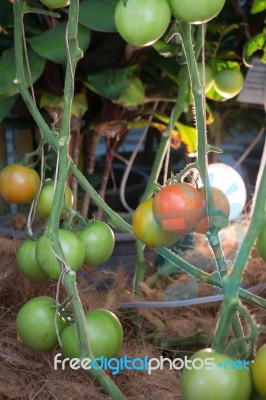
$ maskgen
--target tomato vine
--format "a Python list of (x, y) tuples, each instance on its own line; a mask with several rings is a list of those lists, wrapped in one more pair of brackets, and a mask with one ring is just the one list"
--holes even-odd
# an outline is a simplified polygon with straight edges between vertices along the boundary
[[(64, 86), (63, 116), (61, 128), (49, 127), (35, 104), (34, 98), (27, 87), (24, 69), (24, 62), (27, 57), (24, 50), (23, 39), (23, 18), (26, 13), (37, 12), (57, 17), (57, 14), (29, 7), (23, 0), (14, 0), (16, 76), (15, 83), (41, 132), (42, 136), (41, 147), (45, 143), (52, 147), (57, 156), (57, 167), (55, 180), (53, 186), (54, 192), (53, 205), (43, 237), (48, 240), (52, 255), (56, 255), (56, 266), (61, 266), (52, 276), (64, 284), (74, 314), (81, 360), (87, 357), (93, 358), (89, 334), (86, 328), (86, 318), (78, 293), (75, 270), (80, 266), (75, 267), (73, 271), (60, 241), (59, 221), (62, 216), (62, 209), (69, 211), (71, 204), (65, 198), (69, 171), (93, 201), (104, 213), (112, 225), (138, 238), (136, 251), (137, 257), (135, 293), (139, 295), (139, 287), (145, 272), (145, 260), (143, 250), (143, 243), (156, 248), (158, 253), (180, 268), (204, 282), (222, 288), (225, 293), (213, 342), (214, 351), (220, 353), (235, 347), (242, 357), (252, 357), (256, 340), (261, 331), (252, 318), (247, 309), (242, 306), (241, 298), (266, 309), (266, 300), (244, 290), (240, 286), (244, 268), (251, 249), (265, 222), (266, 172), (264, 168), (249, 228), (240, 248), (231, 271), (222, 250), (218, 233), (220, 227), (215, 219), (215, 197), (211, 189), (207, 171), (207, 154), (212, 151), (218, 152), (221, 150), (210, 145), (207, 140), (205, 91), (198, 65), (198, 56), (204, 49), (205, 25), (200, 26), (196, 31), (196, 39), (192, 35), (191, 23), (177, 20), (172, 24), (165, 37), (167, 42), (176, 36), (181, 41), (189, 74), (181, 81), (176, 103), (172, 110), (167, 129), (163, 132), (162, 137), (147, 187), (142, 197), (140, 207), (147, 207), (148, 218), (145, 223), (152, 225), (158, 236), (143, 238), (144, 233), (142, 217), (133, 219), (133, 227), (110, 208), (94, 189), (69, 156), (71, 110), (74, 96), (74, 79), (76, 67), (83, 54), (78, 42), (78, 32), (79, 0), (71, 0), (69, 8), (69, 17), (66, 30), (67, 59)], [(194, 104), (197, 135), (197, 159), (177, 175), (170, 178), (165, 184), (164, 188), (189, 187), (183, 180), (196, 170), (204, 189), (204, 202), (194, 187), (193, 189), (198, 196), (197, 208), (204, 204), (205, 212), (209, 219), (209, 224), (205, 230), (207, 238), (216, 260), (217, 271), (212, 275), (202, 271), (186, 262), (168, 249), (162, 246), (175, 240), (172, 234), (180, 233), (177, 228), (167, 235), (160, 229), (164, 227), (159, 213), (166, 211), (158, 208), (154, 211), (154, 202), (151, 198), (156, 191), (161, 195), (164, 190), (157, 182), (159, 173), (169, 145), (172, 129), (182, 113), (186, 99), (186, 86), (190, 83)], [(109, 377), (101, 370), (91, 368), (90, 372), (114, 399), (125, 399), (124, 395)], [(250, 336), (244, 336), (240, 315), (244, 317), (250, 328)], [(114, 246), (112, 232), (108, 231), (110, 245), (106, 257), (110, 255)], [(201, 215), (202, 209), (198, 214), (194, 225), (190, 223), (189, 230), (193, 229)], [(235, 337), (233, 341), (227, 342), (231, 328)], [(128, 2), (120, 0), (121, 7), (125, 7)], [(79, 234), (86, 241), (84, 234), (88, 227)], [(48, 6), (52, 3), (43, 0), (44, 4)], [(201, 68), (204, 76), (204, 53), (203, 64)], [(135, 225), (142, 223), (141, 229)], [(35, 197), (38, 188), (33, 192)], [(57, 301), (56, 308), (60, 308)], [(61, 3), (67, 5), (68, 1)], [(49, 271), (44, 269), (49, 276)]]

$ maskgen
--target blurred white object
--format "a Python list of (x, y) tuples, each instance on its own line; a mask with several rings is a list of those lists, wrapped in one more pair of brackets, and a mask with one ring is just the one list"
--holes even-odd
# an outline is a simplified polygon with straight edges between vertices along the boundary
[(229, 219), (233, 220), (240, 216), (245, 206), (247, 197), (245, 185), (243, 180), (239, 173), (234, 169), (226, 164), (220, 163), (213, 163), (208, 166), (208, 173), (210, 181), (210, 185), (215, 187), (221, 190), (227, 197), (229, 201), (230, 205), (230, 212)]

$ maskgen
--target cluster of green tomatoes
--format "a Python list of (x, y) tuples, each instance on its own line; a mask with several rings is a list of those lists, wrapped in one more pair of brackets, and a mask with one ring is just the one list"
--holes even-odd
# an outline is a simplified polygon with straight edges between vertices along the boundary
[[(53, 351), (58, 344), (56, 325), (61, 338), (63, 356), (71, 358), (78, 358), (80, 354), (76, 323), (70, 323), (67, 318), (56, 309), (54, 299), (47, 296), (39, 296), (31, 299), (24, 304), (17, 315), (16, 324), (18, 335), (25, 344), (34, 350), (45, 351)], [(58, 233), (61, 246), (66, 262), (73, 271), (78, 271), (83, 265), (96, 266), (107, 261), (113, 252), (115, 240), (113, 232), (109, 225), (101, 221), (93, 220), (84, 229), (73, 232), (65, 229), (59, 229)], [(0, 194), (8, 202), (12, 204), (23, 204), (31, 202), (38, 195), (36, 206), (36, 211), (41, 218), (46, 221), (50, 216), (53, 205), (55, 181), (48, 181), (40, 189), (40, 178), (36, 170), (17, 164), (12, 164), (7, 166), (0, 171)], [(19, 270), (28, 278), (36, 281), (50, 279), (58, 279), (62, 273), (49, 238), (45, 232), (37, 240), (27, 239), (22, 242), (17, 250), (16, 261)], [(89, 337), (91, 350), (94, 357), (113, 357), (120, 351), (123, 341), (123, 330), (120, 322), (113, 312), (103, 309), (98, 309), (85, 314), (87, 332)], [(68, 213), (66, 206), (71, 207), (73, 198), (70, 188), (66, 186), (63, 206), (59, 218), (64, 219)]]
[[(163, 36), (170, 24), (172, 18), (194, 24), (199, 24), (207, 22), (216, 17), (220, 12), (224, 6), (226, 0), (188, 0), (184, 1), (176, 0), (139, 0), (127, 0), (125, 5), (125, 0), (118, 0), (115, 10), (114, 17), (116, 27), (118, 32), (125, 41), (135, 46), (146, 46), (151, 45)], [(205, 79), (202, 78), (206, 93), (212, 88), (223, 99), (229, 99), (237, 95), (242, 89), (244, 82), (243, 76), (237, 64), (231, 68), (224, 68), (221, 70), (217, 70), (215, 65), (211, 66), (207, 64), (205, 67)], [(42, 4), (52, 9), (65, 7), (70, 4), (70, 0), (40, 0)], [(201, 69), (203, 69), (199, 64), (199, 74), (203, 75)]]

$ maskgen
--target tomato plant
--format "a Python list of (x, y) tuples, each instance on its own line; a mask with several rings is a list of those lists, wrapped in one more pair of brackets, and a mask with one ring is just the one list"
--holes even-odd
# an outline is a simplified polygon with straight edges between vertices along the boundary
[(24, 275), (30, 279), (35, 280), (43, 280), (48, 279), (48, 275), (44, 272), (37, 262), (35, 254), (36, 246), (37, 241), (29, 239), (23, 242), (19, 247), (17, 251), (16, 258), (16, 262), (19, 269)]
[(167, 0), (144, 0), (128, 0), (126, 6), (124, 5), (123, 0), (119, 0), (115, 10), (115, 23), (118, 31), (124, 40), (133, 45), (138, 46), (144, 46), (152, 44), (164, 34), (170, 22), (171, 14), (170, 8)]
[(262, 397), (264, 399), (266, 399), (266, 382), (265, 378), (266, 374), (266, 344), (262, 345), (264, 346), (261, 346), (255, 355), (251, 370), (252, 372), (252, 376), (255, 388)]
[[(230, 205), (229, 201), (227, 197), (219, 188), (211, 187), (212, 197), (213, 195), (214, 206), (213, 215), (211, 215), (213, 225), (218, 228), (222, 228), (228, 225), (228, 220), (230, 212)], [(210, 227), (209, 218), (207, 214), (208, 210), (207, 208), (206, 195), (206, 190), (202, 187), (199, 191), (201, 195), (204, 206), (202, 211), (202, 215), (198, 223), (194, 229), (195, 232), (205, 234)]]
[[(104, 309), (97, 309), (86, 314), (86, 327), (89, 339), (91, 350), (95, 358), (102, 356), (108, 358), (114, 357), (121, 349), (123, 344), (123, 329), (121, 323), (114, 313)], [(64, 357), (75, 358), (80, 356), (79, 344), (76, 325), (75, 323), (64, 329), (61, 336), (62, 344), (62, 352)]]
[(108, 260), (112, 254), (114, 248), (115, 240), (113, 231), (108, 224), (102, 221), (98, 221), (94, 220), (96, 221), (92, 221), (88, 227), (81, 231), (77, 231), (75, 232), (80, 241), (84, 243), (86, 251), (85, 259), (85, 263), (92, 266), (96, 266), (102, 264)]
[(186, 22), (197, 24), (203, 23), (208, 21), (212, 19), (218, 15), (222, 9), (225, 3), (225, 0), (188, 0), (184, 1), (176, 0), (169, 0), (170, 7), (174, 16)]
[(52, 9), (56, 9), (65, 7), (69, 5), (70, 4), (70, 0), (40, 0), (41, 3), (47, 7), (51, 8)]
[[(53, 181), (48, 181), (42, 188), (36, 204), (36, 210), (38, 214), (41, 218), (46, 219), (50, 216), (52, 210), (54, 197), (55, 187), (55, 182)], [(69, 207), (71, 207), (73, 203), (73, 197), (71, 189), (67, 186), (66, 185), (64, 199), (65, 204)], [(60, 215), (60, 219), (64, 219), (67, 215), (67, 211), (68, 210), (64, 209), (64, 204), (63, 206)]]
[[(18, 313), (16, 320), (16, 326), (18, 334), (22, 341), (29, 347), (35, 350), (48, 352), (53, 350), (57, 346), (58, 342), (56, 331), (55, 320), (56, 312), (53, 298), (45, 296), (39, 296), (31, 299), (24, 304)], [(60, 316), (58, 316), (57, 320), (59, 332), (64, 328), (65, 324)]]
[(180, 234), (184, 234), (190, 232), (195, 226), (198, 223), (202, 213), (203, 206), (202, 197), (198, 191), (191, 185), (186, 183), (179, 183), (165, 186), (159, 191), (155, 195), (153, 203), (153, 210), (155, 217), (164, 231), (173, 232)]
[(35, 197), (39, 191), (40, 183), (40, 178), (37, 172), (33, 169), (17, 164), (11, 164), (2, 169), (0, 173), (0, 193), (5, 200), (10, 203), (15, 204), (23, 204), (31, 202)]
[(256, 248), (259, 254), (264, 261), (266, 261), (266, 225), (265, 223), (257, 238), (256, 244)]
[(242, 90), (244, 83), (244, 79), (242, 73), (237, 69), (224, 69), (218, 72), (217, 72), (215, 76), (214, 77), (214, 88), (219, 95), (226, 99), (229, 99), (235, 96)]
[(178, 240), (178, 236), (174, 233), (164, 231), (156, 220), (153, 213), (153, 199), (148, 199), (140, 204), (135, 211), (133, 215), (132, 224), (134, 233), (136, 237), (143, 243), (148, 246), (153, 248), (163, 246), (168, 246), (174, 243)]
[[(58, 234), (61, 247), (67, 263), (72, 270), (77, 271), (82, 267), (85, 259), (85, 246), (77, 237), (74, 233), (63, 229), (59, 229)], [(44, 234), (37, 240), (36, 251), (36, 258), (38, 263), (45, 273), (50, 277), (55, 279), (59, 278), (61, 273), (61, 269), (58, 261), (54, 253), (52, 245), (50, 240), (46, 234)]]
[(188, 368), (184, 368), (181, 375), (181, 391), (183, 400), (248, 400), (250, 396), (252, 388), (251, 372), (242, 365), (240, 369), (234, 367), (236, 360), (229, 357), (227, 355), (221, 354), (211, 349), (205, 349), (197, 352), (189, 359), (191, 363)]

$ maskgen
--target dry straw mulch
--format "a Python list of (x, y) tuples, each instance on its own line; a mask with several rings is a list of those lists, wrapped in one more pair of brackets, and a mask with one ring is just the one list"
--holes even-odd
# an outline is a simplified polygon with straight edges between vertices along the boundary
[[(15, 254), (20, 241), (15, 239), (0, 238), (0, 373), (0, 400), (10, 399), (45, 400), (70, 400), (74, 399), (103, 400), (109, 398), (97, 382), (90, 377), (86, 372), (80, 370), (76, 371), (69, 369), (55, 371), (53, 367), (53, 357), (57, 350), (53, 354), (39, 353), (27, 348), (17, 337), (15, 326), (16, 315), (20, 307), (30, 298), (39, 295), (46, 295), (55, 296), (56, 288), (56, 282), (31, 282), (17, 270), (15, 262)], [(182, 308), (164, 309), (139, 309), (137, 315), (141, 317), (140, 335), (136, 335), (136, 328), (139, 321), (131, 318), (118, 307), (119, 302), (132, 300), (128, 283), (123, 271), (117, 273), (113, 289), (108, 292), (98, 292), (93, 285), (89, 285), (79, 276), (78, 281), (80, 295), (85, 311), (97, 308), (106, 308), (115, 312), (123, 324), (125, 335), (123, 350), (119, 356), (125, 355), (129, 358), (148, 356), (153, 357), (167, 356), (184, 352), (188, 355), (203, 345), (195, 344), (175, 348), (173, 354), (165, 345), (165, 339), (181, 339), (195, 335), (199, 330), (205, 333), (206, 346), (210, 344), (217, 319), (217, 313), (219, 309), (219, 303), (213, 303)], [(154, 372), (149, 376), (145, 371), (122, 371), (112, 378), (129, 400), (153, 399), (174, 400), (180, 400), (179, 383), (180, 374), (165, 368)], [(246, 286), (255, 285), (266, 281), (266, 268), (254, 252), (244, 275)], [(162, 291), (157, 287), (150, 289), (144, 285), (143, 290), (146, 300), (159, 300), (163, 299)], [(258, 322), (266, 324), (266, 312), (256, 307), (250, 307)], [(200, 295), (204, 296), (212, 293), (212, 288), (205, 285), (199, 285)], [(181, 275), (176, 278), (171, 278), (173, 283), (182, 283), (188, 279), (186, 275)], [(61, 298), (65, 295), (62, 288)], [(266, 292), (259, 293), (265, 297)], [(265, 340), (265, 335), (260, 341)]]

